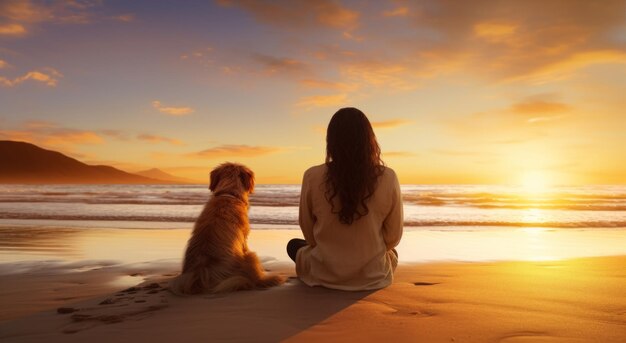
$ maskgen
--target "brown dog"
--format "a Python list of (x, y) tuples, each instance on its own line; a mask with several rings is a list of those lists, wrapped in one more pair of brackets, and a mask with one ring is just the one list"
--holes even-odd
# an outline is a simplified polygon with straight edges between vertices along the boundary
[(276, 275), (265, 275), (263, 268), (256, 254), (248, 249), (247, 238), (250, 230), (247, 212), (249, 207), (248, 196), (254, 190), (254, 173), (242, 164), (224, 163), (213, 170), (210, 175), (210, 190), (214, 193), (196, 222), (185, 253), (182, 274), (170, 282), (170, 290), (176, 294), (216, 293), (276, 286), (284, 282), (284, 278)]

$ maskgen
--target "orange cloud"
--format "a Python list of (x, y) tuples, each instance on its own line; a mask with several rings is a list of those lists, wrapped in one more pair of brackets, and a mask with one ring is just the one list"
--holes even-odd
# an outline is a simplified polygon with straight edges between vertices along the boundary
[(203, 48), (186, 52), (180, 55), (180, 59), (184, 61), (188, 61), (194, 63), (204, 66), (211, 66), (214, 62), (214, 58), (213, 54), (214, 48), (210, 46)]
[(0, 3), (0, 16), (8, 20), (23, 22), (36, 22), (46, 20), (46, 18), (50, 18), (52, 15), (50, 7), (36, 4), (29, 0), (6, 0), (1, 2)]
[(123, 14), (115, 16), (110, 17), (110, 19), (117, 21), (124, 22), (131, 22), (135, 20), (135, 15), (130, 13), (126, 13), (128, 14)]
[(511, 108), (511, 112), (522, 114), (532, 114), (550, 112), (561, 112), (569, 110), (571, 108), (567, 105), (562, 103), (543, 100), (528, 100), (518, 103), (514, 104)]
[(517, 25), (504, 23), (485, 22), (481, 22), (474, 25), (473, 30), (474, 34), (478, 37), (494, 42), (499, 42), (508, 39), (515, 34), (518, 27)]
[(10, 24), (1, 24), (0, 27), (0, 35), (17, 36), (22, 35), (26, 33), (26, 30), (24, 26), (20, 24), (12, 23), (8, 23)]
[(524, 80), (530, 80), (540, 82), (563, 79), (568, 77), (578, 70), (594, 64), (626, 64), (626, 52), (617, 50), (599, 50), (595, 51), (577, 52), (561, 59), (541, 66), (533, 70), (526, 74), (510, 78), (509, 81)]
[(404, 151), (388, 151), (382, 153), (384, 157), (396, 158), (397, 156), (398, 158), (405, 157), (410, 157), (415, 156), (415, 154), (410, 152)]
[(315, 1), (299, 0), (278, 1), (266, 0), (221, 0), (217, 2), (226, 7), (235, 6), (241, 8), (251, 13), (258, 21), (269, 24), (291, 28), (318, 27), (326, 27), (347, 30), (351, 30), (358, 26), (359, 13), (344, 7), (335, 1), (329, 0), (319, 0)]
[(340, 64), (339, 69), (341, 76), (352, 84), (358, 85), (360, 87), (366, 87), (383, 88), (391, 90), (410, 90), (418, 87), (418, 82), (415, 77), (416, 75), (409, 64), (402, 62), (386, 62), (370, 60), (358, 61), (354, 61)]
[(223, 145), (211, 148), (187, 155), (188, 157), (203, 158), (207, 158), (209, 159), (216, 158), (251, 157), (255, 157), (275, 153), (283, 150), (282, 148), (274, 147), (239, 145)]
[(338, 94), (336, 95), (324, 95), (310, 96), (302, 97), (296, 104), (297, 107), (303, 107), (301, 108), (311, 109), (317, 107), (330, 107), (339, 106), (347, 103), (347, 94)]
[(0, 137), (10, 140), (24, 141), (53, 148), (67, 148), (75, 145), (90, 144), (100, 144), (105, 140), (97, 133), (93, 131), (75, 129), (60, 127), (56, 124), (48, 122), (38, 121), (24, 123), (21, 128), (6, 130), (0, 130)]
[(522, 101), (514, 104), (509, 108), (509, 112), (528, 117), (527, 122), (531, 124), (551, 121), (559, 119), (563, 117), (562, 113), (572, 110), (569, 105), (549, 99), (554, 96), (547, 94), (540, 94), (530, 97), (529, 97)]
[(20, 84), (28, 80), (32, 80), (38, 82), (40, 82), (52, 87), (56, 86), (60, 77), (64, 76), (59, 72), (52, 68), (45, 68), (40, 71), (36, 70), (30, 71), (23, 75), (13, 79), (5, 78), (7, 77), (0, 76), (0, 82), (3, 86), (12, 87)]
[(100, 130), (97, 132), (105, 136), (121, 140), (128, 140), (129, 138), (127, 134), (125, 132), (117, 130), (106, 129), (104, 130)]
[(194, 109), (189, 107), (173, 107), (163, 106), (160, 101), (156, 100), (152, 102), (152, 106), (160, 112), (173, 116), (183, 116), (194, 112)]
[[(411, 46), (405, 53), (426, 54), (437, 54), (439, 58), (431, 62), (446, 61), (461, 55), (466, 56), (457, 70), (472, 73), (500, 81), (550, 82), (570, 77), (579, 69), (593, 64), (612, 63), (624, 63), (626, 50), (621, 40), (615, 38), (616, 34), (623, 27), (626, 15), (626, 2), (619, 0), (606, 0), (601, 7), (586, 0), (554, 1), (548, 7), (544, 3), (529, 1), (523, 2), (507, 1), (497, 4), (488, 0), (477, 0), (472, 2), (462, 1), (437, 2), (436, 7), (432, 1), (412, 2), (404, 3), (409, 9), (408, 18), (420, 32), (433, 32), (429, 35), (422, 35), (412, 44), (404, 42), (403, 46)], [(421, 64), (426, 68), (430, 64)]]
[[(576, 111), (571, 105), (555, 100), (559, 95), (546, 93), (530, 96), (513, 103), (509, 106), (504, 108), (498, 108), (482, 112), (476, 112), (469, 115), (444, 120), (444, 127), (452, 133), (449, 139), (459, 139), (464, 145), (468, 142), (493, 145), (506, 145), (525, 144), (538, 139), (544, 139), (548, 137), (547, 127), (552, 132), (562, 129), (573, 122), (576, 117), (572, 115)], [(442, 150), (435, 152), (444, 154), (447, 152)], [(572, 120), (561, 120), (567, 117)]]
[(357, 85), (340, 82), (327, 81), (315, 79), (303, 79), (298, 81), (298, 82), (302, 87), (307, 88), (322, 89), (331, 90), (348, 91), (352, 91), (356, 89)]
[(394, 119), (390, 120), (382, 121), (377, 121), (371, 122), (371, 124), (374, 128), (378, 129), (382, 129), (393, 128), (404, 125), (410, 124), (411, 122), (410, 120), (398, 119)]
[(71, 0), (49, 1), (13, 0), (4, 0), (0, 2), (0, 20), (6, 22), (0, 26), (0, 35), (22, 35), (26, 34), (31, 26), (41, 23), (72, 24), (86, 24), (103, 19), (113, 19), (119, 21), (132, 21), (134, 17), (130, 14), (123, 14), (116, 16), (105, 17), (98, 14), (96, 9), (102, 5), (102, 1), (79, 1)]
[(0, 60), (0, 69), (4, 68), (9, 66), (9, 65), (6, 61), (2, 60)]
[(146, 141), (153, 143), (160, 143), (162, 142), (171, 144), (176, 145), (183, 145), (183, 142), (179, 140), (171, 138), (156, 135), (148, 134), (141, 134), (137, 136), (138, 139)]

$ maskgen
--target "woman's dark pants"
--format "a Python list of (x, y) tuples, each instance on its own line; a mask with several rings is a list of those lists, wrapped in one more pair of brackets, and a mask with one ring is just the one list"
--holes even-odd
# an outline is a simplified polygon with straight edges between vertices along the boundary
[(288, 242), (287, 247), (287, 253), (291, 259), (295, 262), (296, 261), (297, 251), (301, 248), (307, 245), (306, 241), (302, 239), (299, 239), (295, 238), (297, 239), (292, 239)]

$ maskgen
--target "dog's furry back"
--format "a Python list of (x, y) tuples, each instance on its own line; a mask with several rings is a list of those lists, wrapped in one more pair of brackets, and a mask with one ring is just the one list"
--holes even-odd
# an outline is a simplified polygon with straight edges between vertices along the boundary
[(284, 278), (274, 275), (266, 275), (256, 254), (248, 249), (246, 240), (250, 230), (247, 213), (247, 192), (243, 192), (239, 198), (234, 196), (213, 196), (208, 202), (196, 222), (185, 253), (182, 273), (170, 282), (170, 290), (176, 294), (216, 293), (276, 286), (282, 283)]

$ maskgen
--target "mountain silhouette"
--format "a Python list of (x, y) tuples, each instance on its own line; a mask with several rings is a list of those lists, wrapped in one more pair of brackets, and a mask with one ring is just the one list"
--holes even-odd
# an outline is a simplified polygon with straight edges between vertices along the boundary
[(30, 143), (4, 140), (0, 142), (0, 183), (26, 183), (30, 184), (51, 183), (104, 184), (167, 184), (173, 182), (133, 174), (105, 165), (89, 165), (55, 151), (47, 150)]
[(176, 176), (163, 171), (157, 168), (151, 168), (153, 169), (144, 170), (133, 173), (135, 174), (150, 178), (168, 181), (172, 181), (176, 183), (182, 183), (197, 184), (202, 182), (186, 178)]

